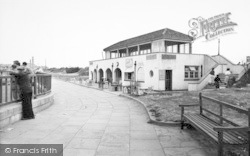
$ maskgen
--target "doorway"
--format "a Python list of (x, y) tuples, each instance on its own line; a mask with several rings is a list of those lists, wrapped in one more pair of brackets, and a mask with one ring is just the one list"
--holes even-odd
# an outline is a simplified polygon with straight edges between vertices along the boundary
[(172, 89), (172, 70), (166, 70), (165, 77), (165, 90), (167, 91), (171, 91)]

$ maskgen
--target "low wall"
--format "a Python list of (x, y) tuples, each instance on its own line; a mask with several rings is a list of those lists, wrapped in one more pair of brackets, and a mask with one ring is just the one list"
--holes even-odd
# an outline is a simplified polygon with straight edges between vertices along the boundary
[[(9, 104), (1, 106), (0, 107), (0, 129), (4, 127), (14, 123), (20, 120), (22, 116), (22, 107), (21, 102), (17, 102), (15, 103)], [(51, 106), (54, 102), (54, 96), (51, 92), (50, 94), (42, 96), (40, 96), (36, 99), (33, 99), (32, 103), (33, 109), (33, 110), (35, 114)]]

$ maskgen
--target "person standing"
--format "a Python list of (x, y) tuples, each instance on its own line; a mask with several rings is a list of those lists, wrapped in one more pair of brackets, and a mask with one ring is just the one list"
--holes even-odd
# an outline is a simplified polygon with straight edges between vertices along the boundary
[(231, 73), (230, 68), (227, 68), (226, 72), (225, 73), (225, 81), (226, 87), (228, 87), (228, 83)]
[(214, 84), (215, 74), (214, 68), (213, 67), (210, 73), (210, 80), (211, 82), (209, 83), (213, 85)]
[(29, 74), (33, 74), (33, 72), (28, 66), (27, 68), (27, 64), (28, 63), (24, 62), (22, 64), (24, 68), (24, 72), (28, 73)]
[(32, 89), (28, 73), (24, 72), (25, 68), (21, 66), (20, 66), (18, 67), (17, 68), (17, 72), (14, 71), (10, 72), (10, 74), (15, 76), (16, 80), (20, 90), (20, 98), (22, 102), (22, 120), (33, 119), (35, 118), (33, 111), (32, 104)]
[(222, 83), (221, 79), (220, 79), (219, 75), (217, 75), (214, 80), (214, 82), (216, 89), (219, 89), (220, 87), (220, 81)]

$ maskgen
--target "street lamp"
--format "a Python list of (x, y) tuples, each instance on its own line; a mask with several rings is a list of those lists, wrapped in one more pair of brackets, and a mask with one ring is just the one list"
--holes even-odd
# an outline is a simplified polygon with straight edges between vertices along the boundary
[(114, 64), (112, 62), (111, 68), (112, 66), (112, 70), (111, 81), (111, 85), (113, 82), (113, 70)]

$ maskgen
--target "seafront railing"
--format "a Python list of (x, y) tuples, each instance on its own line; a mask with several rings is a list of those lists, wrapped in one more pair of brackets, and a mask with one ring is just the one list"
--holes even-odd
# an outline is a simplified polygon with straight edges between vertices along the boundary
[[(16, 83), (15, 78), (14, 76), (0, 76), (0, 105), (3, 105), (20, 101), (20, 95), (19, 97), (20, 92)], [(51, 75), (49, 74), (36, 74), (34, 75), (30, 75), (30, 81), (32, 85), (33, 94), (33, 98), (37, 98), (38, 96), (46, 94), (50, 92), (51, 92)]]

